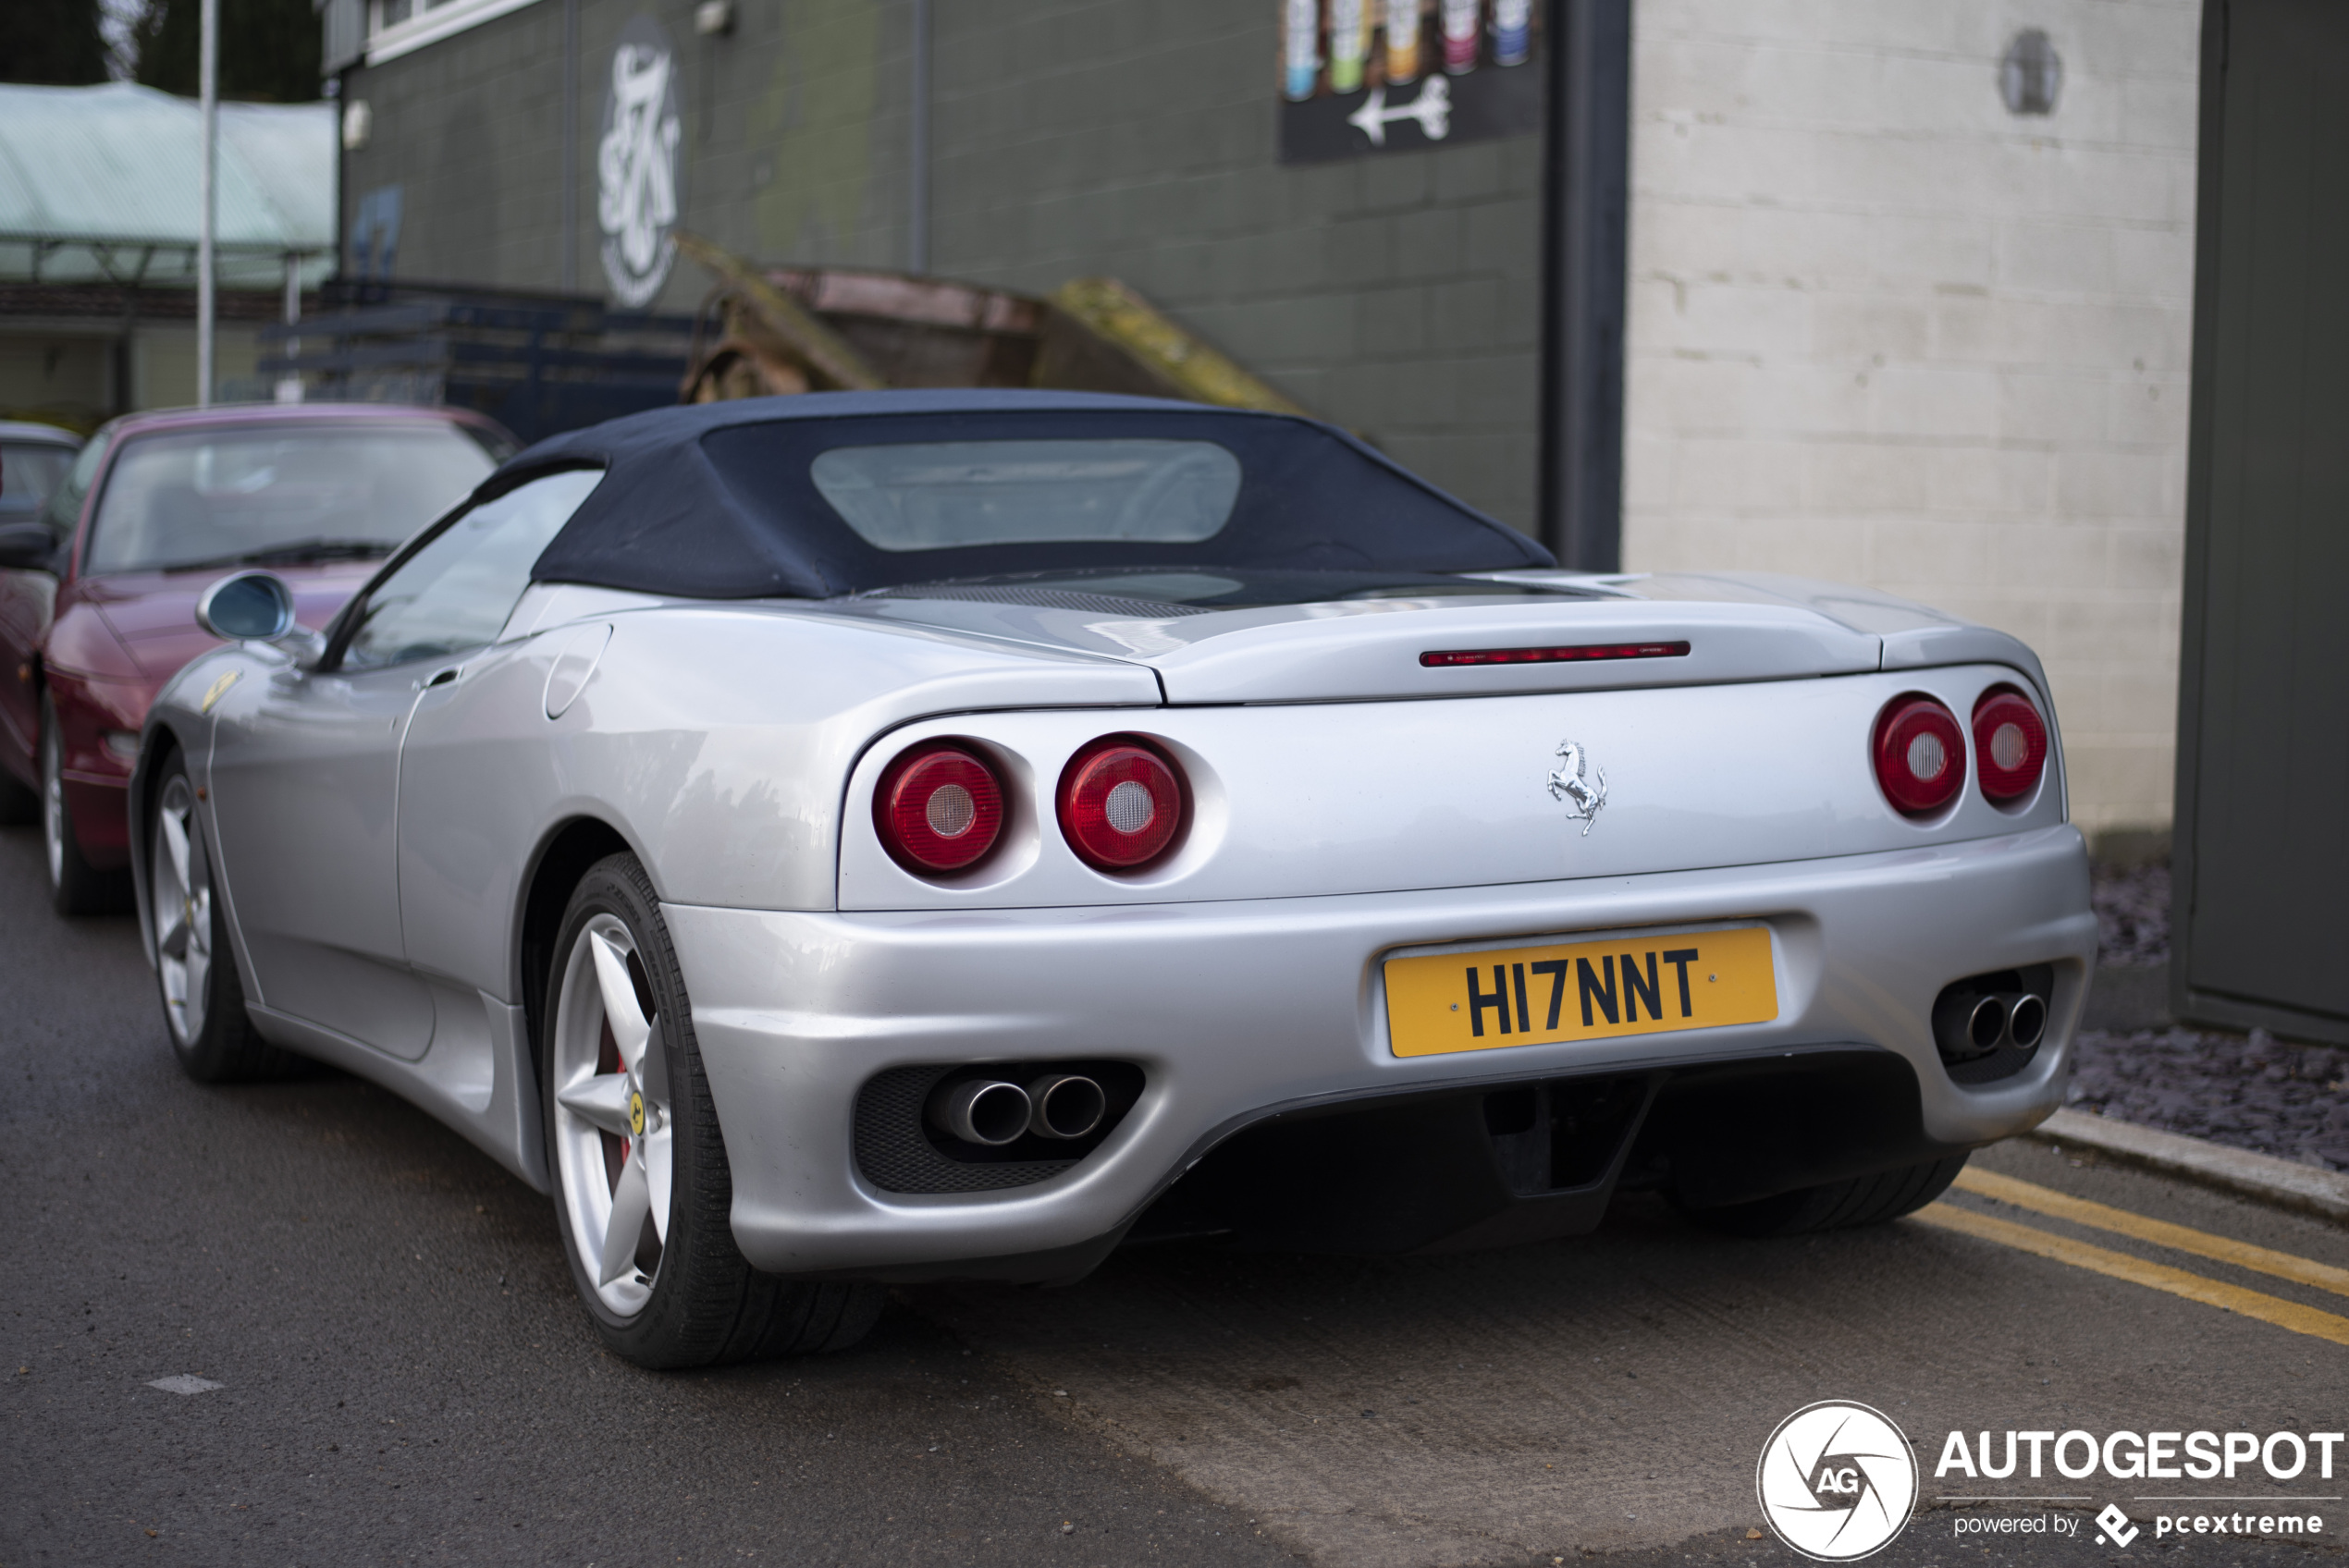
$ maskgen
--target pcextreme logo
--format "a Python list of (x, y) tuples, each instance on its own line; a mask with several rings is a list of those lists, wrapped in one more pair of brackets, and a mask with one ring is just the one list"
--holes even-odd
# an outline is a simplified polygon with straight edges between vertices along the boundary
[(1767, 1524), (1789, 1548), (1814, 1561), (1842, 1562), (1867, 1557), (1895, 1539), (1908, 1521), (1919, 1489), (1918, 1467), (1906, 1438), (1888, 1417), (1866, 1405), (1830, 1401), (1806, 1406), (1786, 1418), (1765, 1442), (1756, 1471), (1757, 1498)]

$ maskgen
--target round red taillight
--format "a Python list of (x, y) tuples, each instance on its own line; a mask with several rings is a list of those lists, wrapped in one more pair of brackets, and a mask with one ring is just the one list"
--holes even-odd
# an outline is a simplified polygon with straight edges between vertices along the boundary
[(1994, 803), (2008, 805), (2032, 791), (2044, 771), (2048, 750), (2047, 728), (2033, 704), (2015, 686), (2000, 685), (1986, 691), (1974, 705), (1972, 726), (1976, 752), (1976, 769), (1984, 795)]
[(1187, 807), (1185, 786), (1174, 766), (1152, 747), (1132, 737), (1108, 737), (1089, 744), (1074, 757), (1063, 773), (1058, 792), (1058, 815), (1064, 836), (1078, 856), (1096, 869), (1130, 872), (1157, 860), (1170, 849), (1183, 827)]
[(892, 761), (882, 776), (875, 798), (875, 826), (883, 845), (901, 865), (918, 874), (934, 875), (967, 869), (987, 854), (1000, 838), (1003, 818), (1002, 786), (993, 770), (974, 752), (947, 741), (915, 747)]
[(1912, 692), (1895, 698), (1881, 711), (1876, 725), (1872, 751), (1876, 776), (1883, 792), (1896, 808), (1909, 815), (1928, 815), (1945, 807), (1959, 792), (1965, 772), (1966, 751), (1962, 729), (1948, 708), (1931, 696)]

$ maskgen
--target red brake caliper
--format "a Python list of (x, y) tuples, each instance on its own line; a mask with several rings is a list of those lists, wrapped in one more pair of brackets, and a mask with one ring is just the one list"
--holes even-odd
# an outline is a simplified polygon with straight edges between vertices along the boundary
[[(633, 1140), (605, 1131), (602, 1134), (609, 1189), (614, 1192), (633, 1145)], [(623, 1069), (616, 1043), (607, 1020), (602, 1026), (597, 1068), (597, 1076), (622, 1072)]]

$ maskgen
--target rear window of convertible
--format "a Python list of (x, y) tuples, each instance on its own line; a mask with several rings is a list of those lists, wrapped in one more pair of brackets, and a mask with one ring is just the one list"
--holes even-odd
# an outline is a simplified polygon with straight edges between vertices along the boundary
[(892, 553), (988, 545), (1084, 542), (1197, 543), (1213, 537), (1228, 521), (1242, 482), (1239, 459), (1224, 447), (1203, 441), (1101, 438), (933, 442), (839, 447), (818, 454), (811, 466), (812, 480), (826, 501), (865, 543)]
[(880, 412), (875, 398), (853, 413), (821, 410), (854, 403), (854, 395), (810, 395), (763, 417), (765, 399), (703, 431), (693, 426), (719, 415), (684, 409), (617, 423), (589, 454), (609, 465), (605, 481), (533, 566), (533, 578), (695, 597), (831, 596), (1001, 574), (1082, 570), (1473, 571), (1549, 565), (1549, 556), (1529, 539), (1426, 484), (1339, 431), (1300, 418), (1193, 406), (1039, 406), (1031, 402)]

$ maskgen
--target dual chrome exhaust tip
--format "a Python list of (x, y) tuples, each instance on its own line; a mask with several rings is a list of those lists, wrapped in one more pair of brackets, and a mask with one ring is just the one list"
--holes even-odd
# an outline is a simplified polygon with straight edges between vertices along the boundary
[(2026, 1051), (2035, 1048), (2045, 1034), (2048, 1014), (2047, 998), (2032, 992), (2007, 991), (1977, 993), (1952, 986), (1936, 1004), (1933, 1022), (1937, 1043), (1945, 1060), (1954, 1062), (1984, 1058), (2008, 1047)]
[(1021, 1084), (1000, 1079), (970, 1079), (944, 1085), (931, 1095), (925, 1110), (930, 1124), (953, 1138), (986, 1146), (1003, 1146), (1028, 1133), (1053, 1141), (1086, 1138), (1100, 1127), (1107, 1112), (1107, 1096), (1096, 1079), (1078, 1073), (1047, 1072)]

